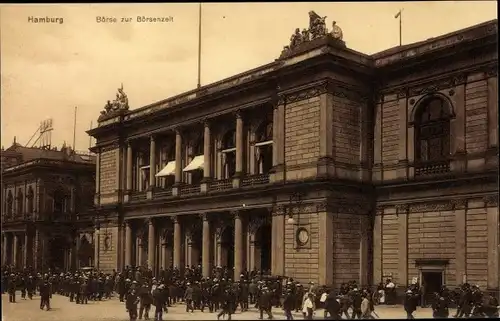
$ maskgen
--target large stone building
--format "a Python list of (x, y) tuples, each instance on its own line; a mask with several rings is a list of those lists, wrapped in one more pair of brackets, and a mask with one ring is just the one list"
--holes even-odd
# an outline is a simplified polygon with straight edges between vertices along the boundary
[(298, 280), (337, 285), (355, 279), (362, 285), (379, 283), (389, 277), (402, 286), (415, 280), (430, 284), (458, 284), (465, 280), (494, 290), (499, 284), (497, 181), (498, 170), (497, 21), (491, 21), (446, 35), (368, 55), (347, 48), (337, 25), (328, 34), (323, 20), (312, 11), (309, 30), (293, 35), (291, 42), (274, 62), (207, 86), (130, 111), (122, 87), (116, 101), (107, 104), (99, 119), (99, 126), (88, 133), (98, 140), (93, 150), (97, 153), (97, 202), (100, 215), (113, 224), (108, 237), (101, 239), (98, 256), (100, 267), (109, 270), (130, 265), (141, 265), (153, 268), (202, 264), (205, 276), (213, 265), (233, 267), (235, 278), (245, 269), (271, 269), (273, 274), (291, 276)]
[(1, 150), (2, 172), (2, 265), (8, 264), (18, 268), (31, 267), (40, 270), (49, 268), (72, 269), (92, 265), (94, 257), (93, 240), (94, 222), (93, 198), (95, 191), (95, 156), (76, 153), (68, 147), (58, 149), (24, 147), (14, 141), (11, 147)]

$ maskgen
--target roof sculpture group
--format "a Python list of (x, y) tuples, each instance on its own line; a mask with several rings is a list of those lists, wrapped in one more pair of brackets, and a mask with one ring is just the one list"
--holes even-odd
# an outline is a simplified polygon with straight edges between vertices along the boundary
[(301, 32), (299, 27), (295, 29), (295, 33), (291, 36), (289, 45), (284, 47), (282, 55), (287, 54), (303, 44), (322, 37), (329, 36), (343, 45), (345, 45), (343, 41), (342, 42), (343, 36), (342, 29), (336, 24), (336, 20), (332, 22), (332, 30), (329, 32), (326, 26), (326, 16), (324, 17), (319, 16), (316, 12), (310, 10), (309, 15), (309, 29), (304, 28)]
[(101, 113), (100, 120), (104, 117), (110, 116), (120, 111), (125, 111), (129, 110), (128, 98), (123, 89), (123, 84), (121, 84), (121, 86), (116, 94), (116, 98), (112, 101), (108, 100)]

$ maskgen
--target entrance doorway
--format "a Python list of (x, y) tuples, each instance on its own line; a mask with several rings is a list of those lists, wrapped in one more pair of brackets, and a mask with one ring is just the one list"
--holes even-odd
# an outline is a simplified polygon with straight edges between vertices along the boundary
[(423, 294), (423, 305), (426, 306), (432, 305), (435, 298), (434, 293), (440, 293), (441, 288), (443, 285), (443, 271), (421, 271), (422, 279), (422, 286), (424, 291)]
[(257, 267), (260, 271), (265, 272), (271, 270), (272, 250), (272, 228), (271, 224), (264, 224), (257, 230), (255, 239), (256, 241), (256, 247), (258, 247), (257, 255), (259, 255), (260, 263), (260, 268), (258, 265)]
[(221, 237), (222, 257), (222, 264), (226, 266), (228, 269), (232, 269), (234, 266), (234, 229), (230, 227), (226, 227)]
[(51, 269), (58, 270), (62, 270), (66, 267), (64, 266), (65, 262), (65, 254), (67, 247), (67, 243), (66, 239), (62, 236), (57, 235), (49, 239), (49, 249), (48, 254), (49, 258), (48, 261), (48, 265)]
[(93, 259), (94, 254), (94, 250), (92, 246), (86, 236), (82, 236), (80, 240), (80, 246), (78, 255), (79, 261), (78, 266), (81, 267), (87, 267), (91, 266), (91, 263)]

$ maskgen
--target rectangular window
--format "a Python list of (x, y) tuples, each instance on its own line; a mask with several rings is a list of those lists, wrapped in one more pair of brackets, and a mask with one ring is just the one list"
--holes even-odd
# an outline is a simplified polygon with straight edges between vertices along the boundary
[(429, 160), (438, 160), (442, 158), (442, 150), (441, 137), (435, 137), (430, 140), (429, 149)]

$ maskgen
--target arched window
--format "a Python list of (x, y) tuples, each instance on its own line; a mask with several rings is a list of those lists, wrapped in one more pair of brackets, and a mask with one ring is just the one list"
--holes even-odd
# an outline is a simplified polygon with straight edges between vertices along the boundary
[(11, 190), (9, 190), (7, 198), (7, 217), (10, 218), (12, 217), (13, 213), (13, 195)]
[[(203, 135), (202, 135), (193, 140), (191, 152), (193, 157), (196, 156), (203, 155), (204, 153), (204, 140)], [(175, 158), (175, 153), (174, 156)]]
[(222, 149), (225, 150), (236, 148), (236, 131), (233, 129), (229, 130), (224, 134), (222, 141)]
[(66, 212), (66, 207), (67, 199), (65, 194), (63, 190), (62, 189), (58, 189), (54, 191), (53, 196), (53, 210), (54, 218), (56, 218), (62, 214)]
[(28, 190), (27, 199), (27, 212), (28, 214), (32, 214), (34, 210), (34, 195), (33, 188), (30, 186)]
[(257, 129), (256, 134), (256, 142), (259, 143), (271, 141), (273, 140), (273, 123), (270, 121), (265, 120), (267, 121), (262, 122)]
[(222, 142), (223, 172), (223, 179), (228, 179), (234, 176), (236, 171), (236, 131), (233, 129), (231, 129), (226, 132), (222, 138)]
[[(192, 141), (191, 150), (191, 159), (193, 159), (197, 156), (201, 156), (204, 155), (204, 139), (203, 134), (196, 136)], [(190, 181), (191, 185), (197, 185), (201, 184), (202, 178), (203, 180), (204, 171), (200, 168), (190, 172), (191, 177)]]
[(273, 159), (273, 122), (266, 120), (260, 124), (255, 133), (256, 140), (255, 147), (255, 153), (258, 174), (265, 174), (269, 173), (272, 167)]
[(24, 212), (24, 195), (21, 189), (21, 188), (18, 189), (17, 198), (17, 213), (19, 214), (23, 214)]
[(432, 97), (420, 106), (415, 115), (415, 159), (419, 162), (423, 163), (430, 162), (437, 162), (447, 160), (450, 153), (450, 122), (451, 114), (447, 103), (442, 99), (438, 97)]

